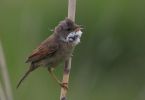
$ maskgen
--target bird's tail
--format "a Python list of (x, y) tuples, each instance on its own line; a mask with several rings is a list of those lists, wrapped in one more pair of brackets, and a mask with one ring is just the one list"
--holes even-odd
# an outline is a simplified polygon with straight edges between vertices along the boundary
[(37, 67), (30, 66), (29, 70), (28, 70), (20, 80), (18, 83), (16, 88), (18, 88), (24, 80), (30, 73), (31, 72), (37, 68)]

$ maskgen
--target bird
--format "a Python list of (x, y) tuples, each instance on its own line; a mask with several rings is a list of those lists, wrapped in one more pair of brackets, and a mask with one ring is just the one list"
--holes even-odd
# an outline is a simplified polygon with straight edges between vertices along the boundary
[(26, 63), (29, 63), (30, 65), (28, 69), (24, 75), (20, 80), (17, 85), (17, 89), (20, 85), (28, 75), (36, 69), (40, 67), (45, 67), (56, 82), (62, 87), (67, 88), (66, 85), (59, 80), (54, 73), (54, 69), (62, 62), (64, 62), (70, 58), (71, 57), (75, 47), (76, 47), (77, 44), (79, 44), (82, 33), (81, 28), (81, 26), (76, 24), (75, 22), (68, 18), (65, 18), (65, 19), (59, 22), (59, 23), (54, 29), (53, 33), (46, 39), (35, 49), (32, 52), (28, 58), (27, 57)]

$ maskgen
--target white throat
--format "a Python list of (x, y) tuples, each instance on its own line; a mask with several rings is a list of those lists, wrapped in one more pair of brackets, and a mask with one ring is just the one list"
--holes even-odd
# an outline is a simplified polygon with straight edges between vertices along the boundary
[(61, 38), (62, 41), (73, 44), (74, 45), (76, 45), (80, 43), (80, 40), (82, 33), (80, 30), (76, 32), (74, 31), (68, 34), (68, 36), (67, 36), (65, 40), (65, 38)]
[(80, 41), (82, 34), (82, 30), (81, 32), (80, 30), (76, 32), (74, 31), (70, 33), (69, 34), (66, 39), (66, 41), (75, 45), (79, 44), (80, 42)]

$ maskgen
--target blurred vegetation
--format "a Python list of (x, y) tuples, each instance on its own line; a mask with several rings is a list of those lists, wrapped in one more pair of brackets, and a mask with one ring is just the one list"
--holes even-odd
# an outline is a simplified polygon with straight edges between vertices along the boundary
[[(75, 50), (73, 60), (70, 81), (69, 100), (145, 100), (145, 0), (78, 0), (77, 5), (76, 22), (84, 26), (84, 33), (82, 38), (81, 43)], [(4, 49), (9, 72), (12, 83), (12, 87), (15, 100), (59, 100), (60, 88), (50, 77), (47, 71), (43, 68), (41, 68), (32, 73), (24, 82), (20, 88), (16, 91), (16, 85), (21, 76), (27, 69), (29, 65), (24, 63), (27, 57), (36, 46), (47, 37), (51, 34), (50, 28), (52, 30), (59, 21), (64, 19), (67, 15), (67, 0), (0, 0), (0, 38), (3, 44)], [(57, 67), (55, 71), (61, 80), (62, 76), (63, 65), (60, 65), (60, 67)]]

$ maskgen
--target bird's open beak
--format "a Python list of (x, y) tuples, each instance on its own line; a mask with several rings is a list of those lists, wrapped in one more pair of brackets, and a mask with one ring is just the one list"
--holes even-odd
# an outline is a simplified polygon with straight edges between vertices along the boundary
[(83, 29), (84, 29), (82, 25), (76, 25), (75, 32), (79, 31)]
[(77, 32), (81, 30), (80, 28), (76, 28), (74, 32)]

